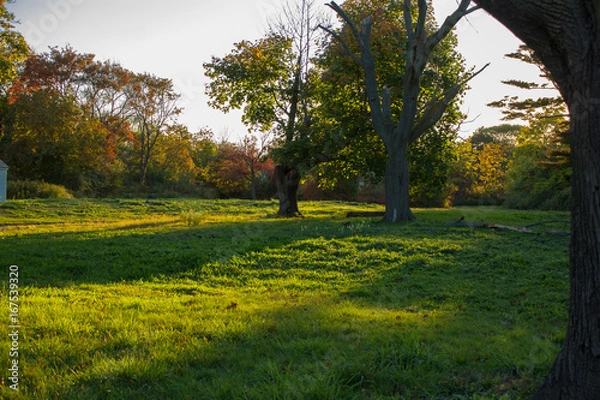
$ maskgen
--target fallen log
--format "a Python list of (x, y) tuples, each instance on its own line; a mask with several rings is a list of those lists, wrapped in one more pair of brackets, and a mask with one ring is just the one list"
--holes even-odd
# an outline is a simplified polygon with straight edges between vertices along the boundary
[(346, 214), (346, 218), (361, 218), (380, 217), (384, 217), (385, 213), (386, 212), (349, 212)]
[[(463, 216), (457, 220), (447, 223), (448, 226), (459, 227), (482, 228), (486, 228), (498, 230), (505, 230), (518, 232), (522, 233), (533, 234), (539, 234), (539, 232), (533, 231), (529, 228), (546, 224), (553, 223), (569, 223), (569, 221), (561, 220), (553, 220), (540, 222), (528, 225), (523, 227), (519, 226), (508, 226), (496, 224), (490, 224), (482, 222), (466, 222), (464, 216)], [(547, 231), (547, 234), (551, 235), (568, 236), (571, 234), (566, 231)]]
[(464, 215), (458, 219), (458, 220), (447, 223), (447, 225), (455, 227), (465, 227), (480, 228), (485, 227), (488, 225), (486, 223), (480, 222), (467, 222), (466, 223)]

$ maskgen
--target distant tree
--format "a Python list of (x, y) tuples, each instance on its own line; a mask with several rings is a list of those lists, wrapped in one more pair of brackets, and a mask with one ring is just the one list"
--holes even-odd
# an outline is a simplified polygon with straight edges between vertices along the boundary
[(133, 91), (125, 90), (131, 85), (135, 74), (114, 62), (104, 61), (106, 62), (96, 62), (86, 69), (86, 84), (82, 91), (82, 103), (92, 117), (99, 119), (107, 131), (106, 150), (109, 157), (107, 164), (122, 164), (126, 161), (123, 156), (123, 150), (134, 142), (134, 135), (132, 129), (132, 119), (134, 111), (131, 105), (133, 100), (132, 95)]
[(569, 210), (571, 200), (571, 179), (572, 171), (569, 145), (565, 141), (565, 132), (569, 132), (568, 121), (561, 115), (556, 115), (550, 110), (550, 115), (541, 115), (530, 120), (528, 126), (523, 127), (519, 133), (509, 165), (506, 185), (507, 197), (505, 205), (514, 208), (532, 208)]
[(132, 111), (131, 119), (136, 141), (138, 169), (140, 184), (147, 185), (148, 169), (153, 158), (157, 141), (172, 127), (181, 111), (177, 106), (179, 95), (174, 91), (173, 82), (169, 79), (160, 78), (148, 73), (137, 74), (126, 89)]
[(518, 129), (518, 135), (512, 139), (516, 147), (509, 166), (507, 185), (507, 197), (505, 205), (518, 208), (537, 208), (568, 209), (570, 204), (569, 192), (571, 171), (569, 134), (569, 121), (565, 102), (557, 89), (557, 84), (553, 79), (552, 74), (532, 49), (522, 44), (515, 53), (507, 54), (506, 56), (539, 68), (542, 83), (524, 81), (515, 79), (503, 81), (507, 85), (521, 89), (526, 93), (535, 90), (548, 90), (553, 94), (543, 97), (522, 99), (518, 96), (511, 97), (507, 96), (503, 99), (489, 104), (492, 107), (500, 108), (505, 116), (504, 120), (521, 120), (529, 124)]
[(262, 172), (268, 173), (273, 171), (272, 160), (267, 158), (270, 142), (268, 134), (264, 134), (259, 138), (253, 135), (248, 135), (243, 138), (239, 146), (242, 151), (242, 159), (247, 172), (246, 179), (250, 181), (250, 186), (251, 196), (253, 200), (257, 200), (257, 182), (258, 174)]
[(9, 92), (13, 101), (20, 95), (44, 89), (54, 91), (63, 97), (72, 96), (79, 104), (83, 104), (84, 94), (88, 84), (88, 72), (95, 67), (94, 55), (87, 53), (79, 53), (69, 46), (64, 48), (50, 47), (48, 52), (40, 53), (31, 53), (23, 64), (22, 70), (12, 83)]
[(194, 158), (193, 136), (185, 125), (175, 124), (168, 127), (164, 134), (158, 137), (154, 153), (155, 153), (148, 168), (148, 176), (151, 176), (153, 181), (164, 184), (171, 184), (188, 192), (193, 192), (192, 188), (195, 184), (195, 180), (197, 173), (197, 169)]
[(493, 204), (501, 204), (506, 196), (506, 182), (511, 154), (514, 146), (505, 143), (492, 141), (482, 144), (472, 144), (473, 136), (466, 141), (457, 143), (457, 158), (452, 170), (450, 181), (452, 188), (449, 202), (454, 205)]
[(11, 106), (8, 121), (5, 126), (5, 136), (2, 140), (0, 155), (10, 166), (15, 178), (41, 180), (55, 184), (59, 184), (75, 191), (86, 192), (93, 189), (98, 172), (103, 170), (105, 156), (103, 144), (106, 133), (99, 121), (91, 118), (83, 112), (73, 97), (63, 96), (54, 91), (43, 89), (19, 97)]
[(225, 197), (237, 197), (242, 196), (243, 192), (247, 190), (248, 186), (247, 173), (243, 151), (240, 147), (230, 142), (223, 142), (218, 144), (216, 156), (210, 162), (208, 168), (208, 182), (212, 185)]
[[(403, 4), (403, 16), (407, 37), (406, 47), (398, 47), (393, 50), (397, 54), (401, 54), (405, 62), (404, 71), (400, 73), (402, 105), (400, 110), (394, 108), (392, 99), (395, 92), (393, 88), (381, 82), (377, 72), (377, 62), (372, 46), (373, 16), (363, 19), (360, 28), (348, 14), (334, 1), (328, 4), (342, 19), (358, 44), (359, 54), (352, 51), (348, 41), (331, 29), (324, 28), (340, 42), (346, 51), (360, 67), (364, 76), (366, 96), (369, 106), (371, 121), (376, 132), (383, 142), (387, 153), (387, 163), (385, 176), (386, 196), (386, 210), (384, 220), (390, 222), (413, 220), (414, 216), (410, 210), (409, 193), (409, 173), (407, 156), (408, 146), (419, 138), (439, 121), (449, 105), (464, 88), (465, 83), (476, 74), (460, 75), (449, 81), (438, 80), (432, 91), (423, 91), (421, 83), (431, 72), (424, 73), (430, 62), (434, 50), (462, 17), (476, 10), (478, 7), (469, 8), (470, 0), (462, 0), (459, 7), (439, 28), (434, 27), (430, 16), (427, 2), (423, 0), (418, 2), (418, 16), (415, 24), (412, 1), (405, 0)], [(436, 74), (435, 68), (431, 73)]]
[(487, 144), (493, 143), (496, 144), (503, 144), (509, 146), (514, 146), (516, 142), (516, 139), (523, 125), (507, 124), (502, 124), (497, 126), (485, 127), (481, 127), (476, 130), (470, 138), (470, 142), (474, 149), (480, 150)]
[[(104, 139), (99, 148), (104, 154), (103, 167), (98, 169), (95, 184), (98, 193), (105, 193), (126, 181), (125, 173), (137, 174), (137, 178), (144, 186), (147, 182), (147, 175), (153, 159), (158, 139), (176, 125), (176, 117), (181, 112), (176, 103), (180, 95), (174, 92), (172, 81), (149, 74), (134, 74), (116, 63), (96, 61), (94, 54), (80, 54), (69, 46), (64, 48), (52, 47), (46, 52), (33, 54), (24, 62), (19, 74), (9, 89), (10, 101), (16, 103), (23, 96), (28, 96), (41, 91), (51, 93), (53, 97), (61, 98), (65, 104), (72, 103), (80, 107), (79, 118), (86, 121), (93, 121), (102, 128)], [(42, 114), (49, 111), (38, 107), (34, 111)]]
[(223, 197), (243, 197), (249, 194), (255, 201), (258, 197), (258, 191), (261, 181), (270, 180), (274, 170), (274, 163), (263, 154), (267, 147), (261, 147), (256, 136), (247, 136), (239, 143), (224, 141), (217, 144), (215, 156), (209, 161), (204, 174), (206, 182), (216, 188)]
[[(94, 54), (81, 54), (68, 46), (64, 48), (53, 47), (43, 53), (32, 53), (24, 63), (8, 92), (12, 103), (18, 103), (18, 99), (23, 96), (29, 96), (39, 91), (44, 91), (62, 99), (66, 103), (76, 104), (80, 109), (80, 117), (87, 121), (95, 121), (101, 123), (104, 140), (100, 147), (104, 155), (102, 167), (97, 169), (91, 191), (98, 193), (105, 193), (123, 182), (124, 167), (123, 150), (132, 143), (133, 138), (129, 119), (131, 110), (128, 106), (127, 97), (124, 92), (124, 88), (132, 74), (117, 64), (96, 62)], [(37, 107), (34, 111), (42, 114), (48, 111)]]

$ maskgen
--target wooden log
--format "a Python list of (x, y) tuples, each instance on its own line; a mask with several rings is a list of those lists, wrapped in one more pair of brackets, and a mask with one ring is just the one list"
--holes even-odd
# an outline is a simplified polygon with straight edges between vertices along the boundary
[(346, 218), (364, 218), (379, 217), (383, 217), (385, 214), (385, 212), (348, 212), (346, 216)]

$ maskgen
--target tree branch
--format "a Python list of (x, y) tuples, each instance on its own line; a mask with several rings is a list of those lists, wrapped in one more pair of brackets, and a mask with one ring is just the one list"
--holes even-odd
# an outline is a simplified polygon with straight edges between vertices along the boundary
[(419, 0), (418, 3), (419, 10), (419, 14), (417, 24), (416, 34), (417, 44), (421, 44), (427, 36), (426, 29), (426, 20), (428, 7), (427, 0)]
[(440, 96), (434, 96), (427, 104), (421, 118), (420, 118), (411, 131), (409, 138), (409, 142), (412, 142), (419, 138), (423, 133), (435, 125), (443, 115), (451, 101), (455, 98), (463, 87), (470, 81), (486, 69), (491, 64), (488, 63), (478, 71), (469, 76), (446, 91)]
[[(358, 29), (356, 25), (352, 20), (338, 4), (333, 1), (326, 5), (335, 11), (338, 15), (350, 28), (359, 45), (360, 51), (360, 59), (354, 55), (353, 58), (362, 68), (364, 73), (365, 85), (366, 91), (371, 113), (373, 126), (376, 132), (386, 144), (390, 142), (390, 133), (386, 126), (384, 112), (386, 111), (382, 110), (382, 101), (377, 86), (377, 77), (375, 67), (375, 62), (370, 45), (370, 38), (373, 21), (372, 17), (367, 17), (362, 21), (361, 30)], [(334, 35), (343, 45), (347, 50), (348, 47), (339, 36)]]
[(319, 27), (328, 33), (338, 41), (342, 46), (346, 52), (358, 65), (362, 66), (362, 63), (360, 59), (353, 53), (349, 47), (341, 37), (341, 36), (329, 28), (322, 25), (319, 25)]
[(348, 25), (351, 29), (354, 36), (359, 40), (359, 44), (362, 48), (363, 44), (361, 42), (361, 36), (360, 32), (355, 24), (344, 11), (334, 0), (330, 2), (325, 5), (329, 7), (335, 11)]
[(452, 14), (447, 17), (442, 25), (437, 31), (436, 33), (432, 35), (427, 39), (427, 43), (426, 47), (429, 52), (446, 36), (458, 22), (461, 18), (477, 10), (481, 9), (481, 6), (475, 6), (469, 9), (469, 6), (472, 0), (462, 0), (459, 6)]

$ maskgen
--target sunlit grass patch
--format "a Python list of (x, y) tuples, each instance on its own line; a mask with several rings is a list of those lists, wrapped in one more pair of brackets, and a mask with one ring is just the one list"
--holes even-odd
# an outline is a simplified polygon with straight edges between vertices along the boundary
[[(8, 203), (0, 208), (0, 256), (4, 263), (20, 265), (23, 377), (19, 395), (0, 385), (1, 398), (129, 399), (168, 398), (279, 398), (302, 399), (425, 398), (430, 399), (522, 398), (532, 392), (549, 369), (565, 335), (568, 291), (568, 238), (447, 226), (463, 215), (467, 220), (516, 225), (569, 217), (563, 213), (526, 213), (483, 208), (416, 210), (417, 223), (385, 225), (376, 218), (346, 220), (346, 211), (382, 209), (378, 206), (332, 202), (300, 204), (305, 218), (284, 219), (275, 217), (276, 205), (272, 202), (171, 200), (63, 200)], [(1, 341), (0, 353), (7, 354), (6, 341)]]

